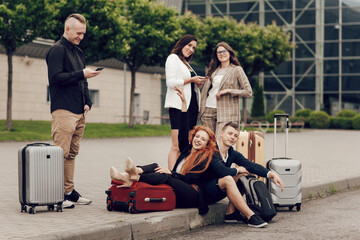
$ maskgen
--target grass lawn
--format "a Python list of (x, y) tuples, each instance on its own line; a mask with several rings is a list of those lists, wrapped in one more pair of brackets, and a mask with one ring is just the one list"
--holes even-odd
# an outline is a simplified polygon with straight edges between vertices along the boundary
[[(136, 125), (132, 128), (128, 128), (128, 124), (121, 123), (117, 124), (97, 123), (87, 123), (84, 135), (84, 138), (109, 138), (132, 137), (140, 137), (163, 136), (171, 136), (171, 130), (170, 125)], [(31, 120), (27, 121), (17, 120), (12, 120), (12, 131), (6, 131), (6, 120), (0, 120), (0, 141), (38, 141), (51, 140), (51, 121), (35, 121)], [(257, 131), (257, 127), (246, 127), (245, 131)], [(268, 128), (267, 133), (273, 133), (273, 128)], [(291, 131), (297, 131), (292, 129), (291, 129)]]
[[(93, 123), (86, 123), (86, 129), (84, 134), (84, 138), (108, 138), (131, 137), (161, 136), (171, 135), (170, 125), (136, 125), (135, 124), (133, 128), (129, 128), (128, 125), (123, 123), (119, 124)], [(6, 120), (0, 120), (0, 141), (18, 141), (51, 140), (51, 121), (31, 121), (12, 120), (12, 131), (6, 131)]]

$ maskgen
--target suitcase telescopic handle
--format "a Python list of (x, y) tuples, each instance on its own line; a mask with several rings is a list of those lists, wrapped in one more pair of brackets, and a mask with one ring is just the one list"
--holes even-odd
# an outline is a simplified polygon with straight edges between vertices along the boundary
[(288, 119), (289, 115), (290, 114), (285, 114), (287, 113), (283, 114), (274, 114), (274, 118), (281, 117), (287, 117)]
[(36, 143), (27, 144), (27, 146), (51, 146), (49, 145), (51, 144), (47, 143), (38, 142)]
[(165, 202), (166, 200), (166, 198), (145, 198), (145, 200), (144, 198), (145, 202)]
[(285, 117), (286, 119), (285, 137), (285, 158), (287, 158), (288, 150), (288, 140), (289, 122), (289, 114), (274, 114), (274, 135), (273, 152), (273, 159), (275, 158), (276, 154), (276, 134), (277, 118), (280, 117)]

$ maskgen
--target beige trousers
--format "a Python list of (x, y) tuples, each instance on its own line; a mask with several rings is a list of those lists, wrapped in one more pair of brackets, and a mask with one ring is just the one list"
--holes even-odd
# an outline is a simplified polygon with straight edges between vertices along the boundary
[(59, 109), (52, 112), (52, 137), (55, 145), (62, 147), (64, 154), (64, 192), (69, 193), (74, 190), (74, 178), (75, 162), (75, 158), (78, 154), (80, 145), (80, 141), (83, 135), (85, 127), (85, 119), (84, 114), (75, 114), (69, 111), (61, 109)]
[(221, 130), (225, 125), (227, 123), (223, 122), (217, 122), (217, 109), (215, 108), (210, 108), (206, 107), (204, 112), (200, 119), (202, 124), (203, 125), (209, 127), (214, 133), (216, 137), (216, 138), (220, 137), (220, 132)]

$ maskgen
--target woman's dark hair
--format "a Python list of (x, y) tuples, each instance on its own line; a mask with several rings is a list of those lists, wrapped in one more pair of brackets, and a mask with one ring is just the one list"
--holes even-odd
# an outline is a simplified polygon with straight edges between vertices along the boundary
[(186, 58), (183, 56), (182, 51), (183, 47), (185, 46), (192, 41), (197, 41), (196, 37), (190, 34), (185, 34), (185, 35), (181, 37), (175, 45), (171, 52), (172, 53), (174, 53), (179, 56), (179, 57), (182, 61), (187, 60), (185, 61), (190, 61), (192, 57), (193, 54)]
[(218, 60), (217, 53), (217, 49), (221, 46), (225, 48), (230, 54), (230, 64), (236, 65), (237, 66), (241, 66), (232, 48), (228, 44), (224, 42), (219, 42), (221, 43), (218, 43), (212, 54), (211, 61), (209, 65), (209, 69), (207, 75), (208, 77), (212, 77), (211, 76), (214, 72), (221, 64), (222, 63)]

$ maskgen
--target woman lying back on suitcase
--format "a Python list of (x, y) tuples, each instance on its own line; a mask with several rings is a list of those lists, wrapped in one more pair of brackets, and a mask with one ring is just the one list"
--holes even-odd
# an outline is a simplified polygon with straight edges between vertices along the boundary
[(209, 208), (202, 197), (201, 190), (201, 186), (211, 178), (215, 174), (220, 177), (224, 177), (228, 175), (232, 175), (238, 169), (225, 167), (221, 162), (221, 157), (217, 149), (216, 144), (215, 135), (208, 127), (202, 126), (195, 126), (190, 133), (190, 143), (189, 140), (188, 117), (186, 107), (186, 101), (182, 90), (175, 88), (182, 101), (181, 121), (178, 138), (179, 142), (179, 146), (181, 154), (178, 158), (172, 171), (155, 163), (148, 165), (135, 167), (131, 159), (127, 158), (125, 162), (125, 169), (126, 173), (120, 173), (114, 166), (110, 170), (110, 175), (112, 179), (124, 182), (124, 187), (130, 187), (133, 181), (139, 181), (148, 183), (153, 185), (162, 184), (168, 184), (173, 188), (176, 195), (176, 208), (187, 208), (198, 207), (200, 214), (206, 214)]

